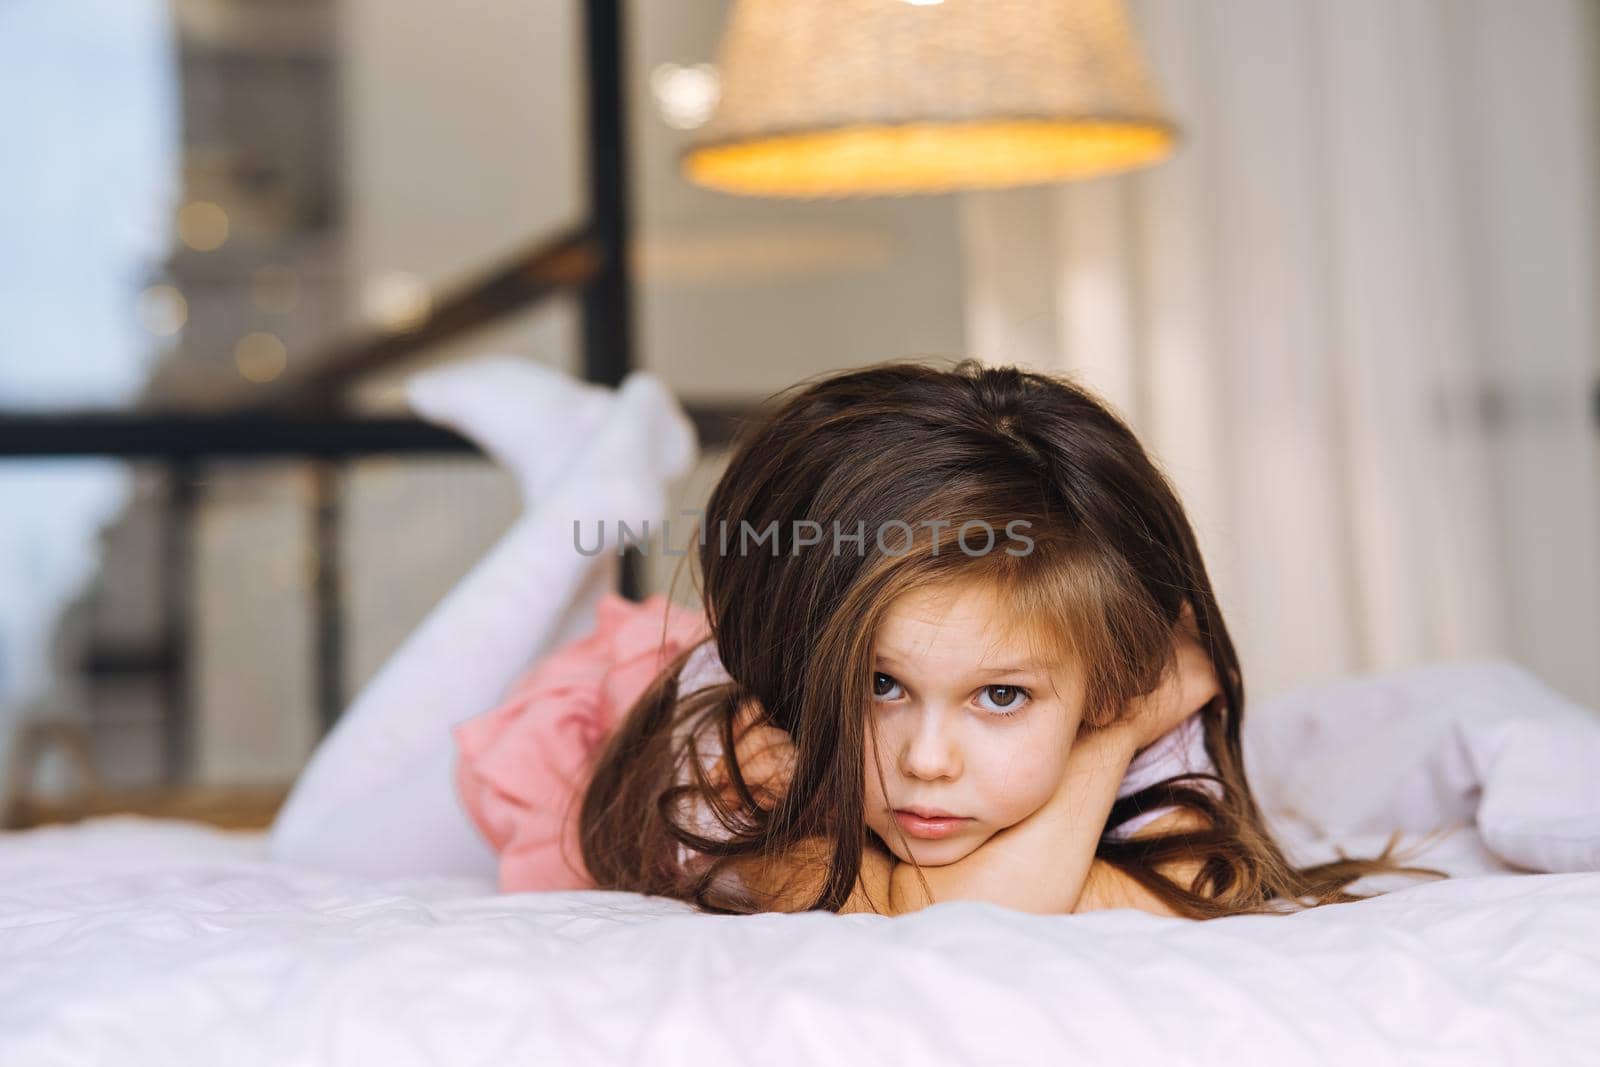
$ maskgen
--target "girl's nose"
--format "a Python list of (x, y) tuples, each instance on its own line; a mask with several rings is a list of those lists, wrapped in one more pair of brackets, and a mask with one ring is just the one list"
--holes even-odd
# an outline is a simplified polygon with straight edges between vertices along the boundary
[(953, 779), (959, 776), (961, 768), (959, 747), (945, 720), (947, 716), (936, 710), (924, 710), (916, 721), (915, 731), (905, 741), (901, 762), (903, 772), (908, 776), (928, 780)]

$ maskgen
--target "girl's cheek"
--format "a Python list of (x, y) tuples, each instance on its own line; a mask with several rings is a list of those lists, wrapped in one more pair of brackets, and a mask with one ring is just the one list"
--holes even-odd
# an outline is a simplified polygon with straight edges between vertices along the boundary
[(892, 755), (897, 741), (892, 732), (880, 722), (875, 741), (872, 730), (868, 732), (863, 745), (866, 789), (865, 794), (869, 799), (883, 797), (883, 783), (891, 783), (895, 780), (897, 769)]
[(870, 810), (882, 805), (884, 795), (881, 782), (888, 777), (889, 769), (885, 767), (881, 778), (876, 756), (869, 743), (866, 754), (864, 769), (865, 784), (864, 789), (864, 798)]
[(866, 769), (864, 795), (864, 799), (869, 813), (881, 805), (883, 797), (877, 775), (870, 763)]
[(995, 754), (989, 765), (994, 769), (988, 777), (990, 783), (988, 791), (1004, 808), (1022, 810), (1024, 815), (1040, 807), (1060, 783), (1065, 765), (1065, 759), (1055, 759), (1051, 749), (1031, 744), (1009, 748), (1004, 752)]

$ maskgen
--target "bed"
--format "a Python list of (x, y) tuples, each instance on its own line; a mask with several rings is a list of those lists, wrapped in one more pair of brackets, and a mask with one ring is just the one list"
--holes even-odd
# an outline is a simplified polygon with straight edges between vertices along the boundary
[(528, 1064), (1041, 1063), (1593, 1063), (1600, 1034), (1600, 721), (1507, 663), (1440, 666), (1307, 688), (1259, 708), (1246, 742), (1261, 794), (1280, 832), (1301, 858), (1378, 848), (1387, 826), (1461, 825), (1420, 857), (1456, 875), (1444, 881), (1404, 883), (1373, 899), (1295, 914), (1192, 922), (1121, 910), (1080, 916), (1032, 916), (978, 903), (944, 903), (902, 918), (820, 913), (734, 917), (702, 915), (679, 903), (611, 892), (497, 894), (490, 879), (456, 876), (365, 878), (295, 867), (268, 856), (265, 836), (174, 820), (110, 817), (0, 836), (0, 1064)]
[[(673, 901), (602, 892), (497, 893), (493, 855), (466, 822), (452, 789), (450, 723), (489, 707), (540, 648), (585, 630), (582, 605), (609, 586), (610, 572), (557, 567), (531, 511), (438, 606), (365, 688), (316, 752), (269, 834), (118, 815), (0, 835), (0, 1065), (687, 1064), (1328, 1063), (1595, 1063), (1600, 1024), (1600, 714), (1570, 703), (1510, 662), (1442, 664), (1306, 686), (1250, 707), (1244, 740), (1251, 781), (1277, 833), (1299, 860), (1376, 852), (1390, 832), (1455, 827), (1415, 860), (1450, 871), (1447, 881), (1366, 883), (1385, 895), (1307, 912), (1193, 922), (1128, 911), (1038, 917), (978, 903), (944, 903), (904, 917), (829, 914), (706, 916)], [(571, 465), (543, 444), (501, 439), (494, 428), (529, 424), (498, 416), (560, 401), (577, 386), (549, 373), (501, 362), (434, 371), (411, 384), (423, 415), (462, 428), (522, 479), (530, 502), (546, 498), (537, 472)], [(641, 379), (621, 390), (614, 425), (651, 441), (587, 439), (585, 462), (650, 463), (641, 485), (679, 476), (694, 452), (666, 391)], [(664, 506), (646, 493), (634, 505), (651, 514)]]

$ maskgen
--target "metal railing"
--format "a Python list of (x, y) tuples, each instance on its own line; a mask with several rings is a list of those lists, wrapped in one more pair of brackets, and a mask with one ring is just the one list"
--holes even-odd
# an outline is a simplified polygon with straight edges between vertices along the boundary
[[(339, 481), (344, 462), (365, 455), (475, 453), (474, 444), (450, 430), (409, 417), (361, 417), (347, 412), (350, 388), (418, 354), (461, 338), (560, 294), (574, 294), (581, 300), (581, 367), (584, 380), (615, 387), (633, 367), (633, 288), (628, 255), (629, 227), (622, 0), (583, 0), (588, 220), (568, 231), (545, 239), (432, 301), (429, 314), (408, 331), (348, 337), (304, 361), (235, 410), (205, 414), (147, 411), (0, 414), (0, 458), (97, 457), (158, 462), (167, 471), (162, 540), (162, 632), (158, 646), (141, 651), (91, 649), (84, 670), (111, 674), (148, 673), (162, 677), (166, 699), (162, 730), (163, 778), (177, 784), (191, 776), (193, 715), (190, 700), (194, 520), (201, 464), (220, 459), (296, 459), (312, 464), (316, 563), (314, 575), (317, 713), (324, 729), (331, 727), (344, 704)], [(711, 448), (729, 441), (748, 405), (686, 405), (704, 444)], [(638, 553), (631, 550), (622, 560), (622, 593), (637, 598), (641, 587)]]

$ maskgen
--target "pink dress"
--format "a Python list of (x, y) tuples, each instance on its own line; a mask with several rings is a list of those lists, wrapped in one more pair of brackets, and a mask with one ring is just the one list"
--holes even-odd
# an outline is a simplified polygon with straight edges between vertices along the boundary
[(679, 607), (658, 593), (639, 604), (610, 592), (599, 601), (594, 631), (549, 653), (513, 685), (498, 707), (457, 725), (453, 731), (459, 753), (455, 784), (468, 815), (500, 855), (499, 884), (503, 892), (591, 888), (594, 884), (582, 863), (577, 834), (577, 808), (595, 757), (630, 707), (673, 658), (709, 635), (703, 614)]
[[(599, 603), (594, 631), (549, 653), (512, 686), (499, 706), (454, 727), (458, 750), (457, 789), (470, 818), (500, 855), (499, 886), (505, 892), (593, 888), (593, 881), (582, 864), (577, 835), (577, 809), (593, 763), (606, 740), (635, 701), (675, 656), (698, 644), (679, 677), (679, 696), (727, 679), (702, 613), (679, 607), (658, 594), (639, 604), (610, 592)], [(1191, 771), (1212, 772), (1199, 716), (1194, 715), (1134, 757), (1118, 793), (1123, 797), (1165, 778)], [(1112, 836), (1125, 836), (1171, 809), (1158, 809), (1140, 814), (1111, 831)], [(709, 833), (715, 829), (706, 810), (699, 829)], [(714, 745), (706, 745), (708, 759), (718, 756)]]

